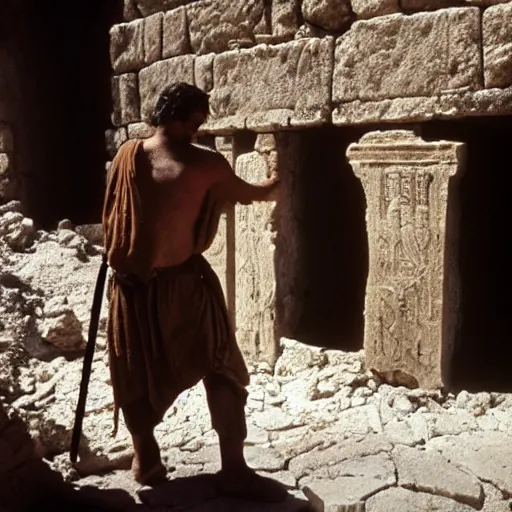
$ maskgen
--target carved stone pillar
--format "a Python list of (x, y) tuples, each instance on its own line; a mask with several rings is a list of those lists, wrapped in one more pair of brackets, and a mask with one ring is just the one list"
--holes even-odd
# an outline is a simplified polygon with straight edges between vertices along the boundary
[(365, 311), (365, 347), (367, 367), (393, 383), (426, 388), (437, 388), (447, 385), (459, 311), (457, 259), (458, 236), (456, 175), (462, 164), (464, 144), (444, 141), (426, 142), (408, 131), (370, 132), (357, 143), (349, 146), (347, 156), (365, 191), (367, 206), (366, 220), (369, 243), (369, 269), (366, 292)]
[[(236, 273), (236, 315), (237, 337), (243, 353), (250, 360), (267, 362), (272, 365), (276, 360), (278, 344), (276, 340), (275, 325), (276, 284), (274, 255), (275, 251), (274, 202), (260, 202), (247, 206), (239, 205), (235, 207)], [(256, 139), (255, 151), (239, 155), (236, 160), (236, 174), (248, 182), (260, 182), (268, 177), (273, 169), (277, 169), (277, 158), (274, 135), (262, 134)]]

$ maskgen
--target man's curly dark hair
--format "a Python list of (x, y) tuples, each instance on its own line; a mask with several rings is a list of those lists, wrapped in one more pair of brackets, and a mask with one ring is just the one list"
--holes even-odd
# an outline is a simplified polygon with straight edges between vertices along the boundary
[(209, 109), (209, 97), (207, 93), (192, 85), (182, 82), (178, 82), (169, 85), (162, 91), (157, 101), (155, 108), (151, 117), (151, 125), (155, 127), (165, 125), (174, 121), (187, 121), (195, 112), (203, 112), (208, 115)]

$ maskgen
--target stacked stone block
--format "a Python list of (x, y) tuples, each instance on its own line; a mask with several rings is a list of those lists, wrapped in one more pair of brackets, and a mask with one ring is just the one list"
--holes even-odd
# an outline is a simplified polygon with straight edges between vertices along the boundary
[(252, 0), (248, 2), (171, 0), (162, 2), (130, 0), (126, 4), (126, 21), (113, 27), (111, 33), (111, 55), (113, 71), (114, 126), (127, 128), (126, 137), (138, 133), (130, 125), (147, 122), (159, 91), (168, 81), (181, 80), (195, 84), (211, 94), (212, 115), (204, 130), (219, 135), (247, 129), (259, 132), (310, 127), (329, 122), (340, 125), (374, 122), (416, 122), (430, 119), (499, 114), (512, 111), (512, 59), (511, 44), (512, 2), (489, 0), (445, 1), (425, 0), (324, 0), (317, 2), (274, 1)]

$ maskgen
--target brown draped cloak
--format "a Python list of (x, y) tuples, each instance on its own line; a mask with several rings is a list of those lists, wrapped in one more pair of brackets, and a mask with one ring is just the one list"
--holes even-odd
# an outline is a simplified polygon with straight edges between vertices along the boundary
[(108, 288), (109, 303), (108, 340), (111, 377), (114, 392), (115, 414), (114, 436), (117, 429), (119, 407), (142, 398), (149, 398), (152, 407), (161, 417), (179, 394), (212, 373), (222, 376), (231, 384), (235, 392), (245, 399), (249, 376), (230, 322), (220, 282), (211, 267), (201, 255), (211, 244), (216, 233), (224, 203), (208, 193), (196, 223), (194, 256), (183, 264), (151, 273), (149, 252), (145, 246), (146, 241), (141, 202), (151, 198), (140, 198), (135, 160), (142, 141), (132, 140), (123, 144), (110, 167), (103, 212), (104, 244), (108, 262), (114, 272)]

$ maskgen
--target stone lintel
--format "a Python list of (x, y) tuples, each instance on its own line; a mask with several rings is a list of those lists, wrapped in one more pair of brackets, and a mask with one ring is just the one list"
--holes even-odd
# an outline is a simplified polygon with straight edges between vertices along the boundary
[(449, 365), (453, 350), (459, 303), (457, 257), (458, 240), (457, 205), (457, 192), (452, 179), (462, 165), (464, 156), (464, 144), (446, 141), (427, 142), (408, 131), (397, 131), (367, 133), (357, 144), (349, 146), (347, 156), (364, 189), (367, 202), (367, 227), (369, 246), (369, 265), (365, 309), (365, 346), (367, 367), (389, 380), (411, 386), (434, 388), (446, 386), (449, 382)]
[(395, 98), (372, 101), (365, 101), (357, 100), (349, 102), (336, 103), (332, 116), (333, 124), (341, 126), (374, 123), (389, 123), (404, 122), (411, 123), (428, 121), (434, 119), (448, 119), (496, 115), (505, 115), (512, 112), (512, 87), (505, 88), (495, 88), (476, 91), (457, 91), (431, 96), (422, 96)]

